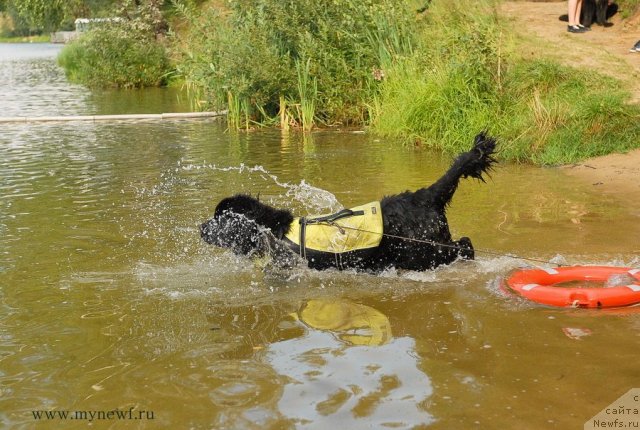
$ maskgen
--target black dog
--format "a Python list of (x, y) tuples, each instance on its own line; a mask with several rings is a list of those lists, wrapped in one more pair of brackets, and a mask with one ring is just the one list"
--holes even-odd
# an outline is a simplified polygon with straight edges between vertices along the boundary
[[(368, 249), (339, 253), (319, 253), (307, 249), (304, 240), (304, 225), (313, 222), (330, 226), (344, 235), (349, 227), (341, 227), (337, 219), (359, 215), (362, 211), (345, 210), (332, 216), (309, 220), (302, 219), (303, 226), (291, 227), (295, 217), (289, 211), (273, 208), (250, 196), (241, 194), (223, 199), (217, 206), (213, 217), (200, 226), (201, 236), (207, 243), (231, 249), (237, 254), (256, 256), (270, 255), (281, 266), (294, 265), (298, 254), (306, 258), (309, 267), (316, 269), (335, 267), (340, 269), (349, 268), (377, 272), (392, 267), (410, 270), (428, 270), (443, 264), (448, 264), (459, 258), (474, 259), (474, 250), (469, 238), (464, 237), (457, 241), (452, 240), (445, 212), (457, 188), (460, 179), (470, 177), (484, 181), (482, 174), (490, 171), (495, 160), (492, 155), (496, 146), (496, 140), (482, 133), (475, 137), (474, 148), (458, 156), (449, 169), (438, 181), (428, 187), (383, 198), (379, 203), (381, 210), (381, 230), (377, 245)], [(291, 242), (288, 235), (293, 228), (302, 232), (301, 240), (297, 245)]]

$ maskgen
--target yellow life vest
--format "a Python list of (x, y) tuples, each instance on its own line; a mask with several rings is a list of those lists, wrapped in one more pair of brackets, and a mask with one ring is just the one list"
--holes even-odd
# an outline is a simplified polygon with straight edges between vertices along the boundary
[(344, 210), (332, 215), (295, 218), (290, 227), (290, 231), (286, 234), (286, 238), (298, 248), (301, 256), (306, 257), (307, 251), (314, 251), (326, 253), (338, 254), (378, 247), (383, 235), (383, 223), (380, 203), (378, 201)]

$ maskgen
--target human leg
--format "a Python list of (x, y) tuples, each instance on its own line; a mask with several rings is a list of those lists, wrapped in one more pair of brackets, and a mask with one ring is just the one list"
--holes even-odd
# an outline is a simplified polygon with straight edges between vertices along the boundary
[(582, 4), (582, 0), (568, 0), (568, 24), (567, 31), (574, 33), (581, 33), (586, 31), (586, 29), (580, 26), (580, 16)]

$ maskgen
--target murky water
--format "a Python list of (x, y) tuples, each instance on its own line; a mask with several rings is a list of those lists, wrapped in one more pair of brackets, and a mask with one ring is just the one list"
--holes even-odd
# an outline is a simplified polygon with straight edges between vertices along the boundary
[[(101, 428), (318, 428), (577, 428), (628, 389), (640, 386), (640, 311), (632, 309), (605, 311), (550, 309), (503, 294), (498, 281), (526, 260), (479, 252), (478, 259), (423, 273), (389, 271), (379, 276), (298, 269), (284, 273), (265, 272), (249, 261), (201, 244), (196, 225), (210, 215), (218, 199), (236, 192), (260, 193), (262, 199), (305, 214), (351, 206), (432, 182), (445, 170), (451, 160), (425, 150), (408, 148), (353, 131), (318, 131), (309, 137), (272, 131), (232, 134), (219, 121), (198, 121), (28, 124), (1, 124), (0, 145), (0, 419), (4, 427), (33, 428), (84, 428), (89, 420)], [(476, 247), (490, 252), (571, 263), (640, 265), (640, 196), (602, 196), (593, 187), (565, 176), (560, 170), (501, 165), (486, 184), (464, 181), (448, 211), (453, 236), (470, 235)], [(96, 92), (68, 84), (52, 58), (58, 48), (47, 45), (0, 45), (0, 104), (4, 116), (176, 111), (188, 109), (175, 91)], [(44, 411), (69, 411), (71, 417), (36, 415)]]

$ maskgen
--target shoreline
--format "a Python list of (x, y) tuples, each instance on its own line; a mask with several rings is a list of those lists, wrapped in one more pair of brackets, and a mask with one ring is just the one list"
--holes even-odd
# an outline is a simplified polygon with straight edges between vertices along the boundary
[(599, 190), (603, 192), (614, 194), (623, 194), (640, 196), (640, 149), (636, 149), (625, 153), (616, 153), (588, 159), (576, 164), (562, 166), (559, 168), (569, 175), (581, 179)]

